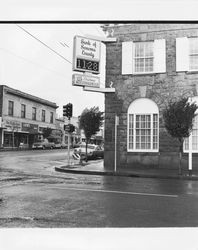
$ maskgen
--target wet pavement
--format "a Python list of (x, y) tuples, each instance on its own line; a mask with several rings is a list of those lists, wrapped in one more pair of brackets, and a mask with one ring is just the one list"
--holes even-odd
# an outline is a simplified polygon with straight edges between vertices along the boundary
[(91, 161), (83, 164), (83, 165), (76, 161), (73, 161), (71, 165), (64, 165), (55, 167), (55, 170), (59, 172), (82, 174), (99, 175), (123, 176), (128, 177), (134, 177), (155, 178), (180, 179), (193, 180), (198, 180), (198, 170), (193, 170), (189, 175), (189, 171), (185, 170), (182, 171), (182, 175), (179, 174), (178, 169), (174, 168), (167, 169), (147, 167), (139, 167), (125, 168), (123, 167), (117, 170), (113, 170), (105, 169), (104, 166), (103, 161), (97, 161), (99, 162)]
[[(198, 227), (198, 182), (190, 179), (171, 178), (152, 178), (142, 178), (139, 172), (130, 172), (130, 177), (104, 170), (102, 160), (90, 161), (85, 166), (80, 166), (74, 163), (68, 168), (66, 158), (67, 152), (61, 150), (43, 151), (39, 151), (0, 153), (0, 186), (1, 190), (0, 199), (0, 228), (22, 228), (33, 227), (45, 228), (108, 227)], [(55, 167), (77, 172), (61, 172), (55, 171)], [(89, 171), (88, 175), (85, 171)]]

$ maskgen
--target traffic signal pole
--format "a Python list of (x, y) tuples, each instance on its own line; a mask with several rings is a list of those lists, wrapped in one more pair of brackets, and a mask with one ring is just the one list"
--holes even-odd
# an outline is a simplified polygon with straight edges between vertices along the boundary
[[(74, 131), (74, 126), (71, 124), (70, 126), (70, 118), (72, 117), (73, 105), (71, 103), (67, 103), (69, 104), (63, 106), (63, 116), (66, 116), (68, 119), (69, 130), (67, 131), (68, 133), (68, 167), (70, 164), (70, 133)], [(72, 130), (71, 128), (72, 126)], [(64, 129), (65, 131), (65, 128)]]
[(68, 167), (70, 164), (70, 134), (68, 132)]

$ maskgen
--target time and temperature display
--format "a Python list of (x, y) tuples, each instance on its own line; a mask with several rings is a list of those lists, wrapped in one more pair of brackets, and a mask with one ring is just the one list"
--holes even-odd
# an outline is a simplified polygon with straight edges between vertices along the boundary
[(76, 69), (84, 71), (88, 71), (90, 72), (99, 74), (99, 63), (98, 61), (94, 61), (80, 58), (77, 58), (76, 61)]

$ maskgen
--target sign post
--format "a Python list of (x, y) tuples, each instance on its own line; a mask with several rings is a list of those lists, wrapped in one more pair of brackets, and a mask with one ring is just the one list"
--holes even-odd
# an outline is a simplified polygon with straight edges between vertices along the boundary
[(68, 131), (68, 166), (70, 166), (70, 133)]
[(119, 124), (119, 118), (116, 114), (115, 116), (115, 152), (114, 167), (114, 172), (118, 171), (117, 170), (117, 127)]
[(70, 166), (70, 133), (69, 129), (70, 125), (70, 117), (68, 117), (68, 125), (67, 129), (68, 135), (68, 166)]
[(189, 175), (193, 174), (192, 173), (192, 133), (189, 137), (189, 150), (188, 165)]

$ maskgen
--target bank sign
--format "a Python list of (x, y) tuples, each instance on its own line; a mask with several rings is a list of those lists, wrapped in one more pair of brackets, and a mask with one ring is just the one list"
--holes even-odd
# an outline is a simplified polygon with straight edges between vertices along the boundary
[(74, 71), (87, 72), (98, 74), (100, 73), (100, 66), (101, 46), (101, 42), (97, 40), (90, 39), (85, 37), (78, 36), (74, 36), (74, 42), (73, 61), (73, 69)]
[(100, 78), (96, 76), (90, 75), (77, 74), (73, 74), (72, 79), (72, 85), (75, 86), (85, 86), (99, 88), (100, 86)]

